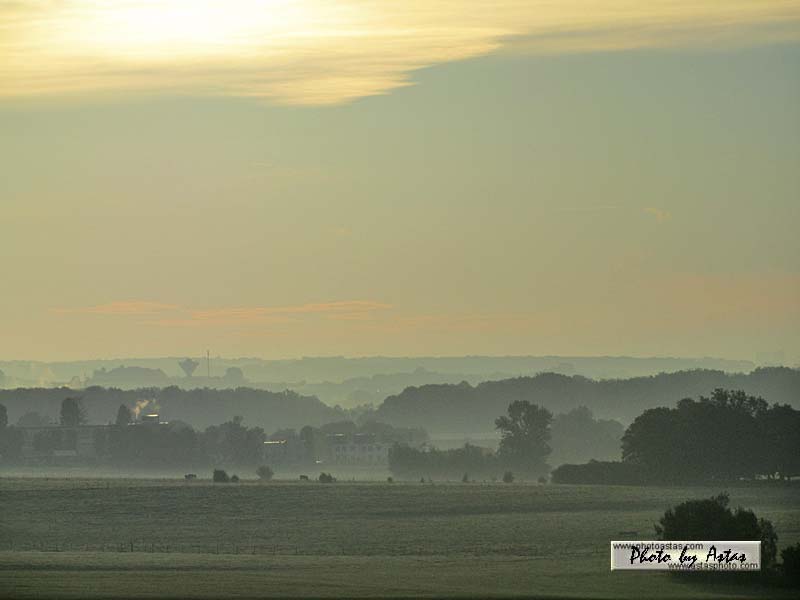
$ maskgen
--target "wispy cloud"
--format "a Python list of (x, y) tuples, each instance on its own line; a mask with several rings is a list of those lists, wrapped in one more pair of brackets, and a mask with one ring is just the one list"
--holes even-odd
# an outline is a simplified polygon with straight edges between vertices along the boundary
[(191, 318), (196, 321), (215, 322), (261, 321), (289, 315), (317, 314), (340, 315), (366, 314), (373, 311), (390, 309), (392, 305), (371, 301), (338, 301), (323, 303), (312, 303), (292, 306), (268, 307), (223, 308), (204, 310), (196, 310), (191, 312)]
[(800, 4), (794, 0), (558, 0), (371, 0), (230, 0), (221, 3), (208, 0), (63, 0), (56, 3), (33, 0), (0, 1), (0, 97), (106, 91), (158, 91), (258, 97), (288, 104), (319, 105), (340, 103), (410, 85), (412, 71), (437, 64), (479, 56), (502, 49), (517, 52), (552, 53), (622, 50), (631, 48), (677, 46), (725, 40), (735, 43), (769, 42), (800, 39)]
[(584, 206), (579, 206), (561, 207), (555, 208), (556, 212), (595, 212), (619, 210), (625, 208), (625, 207), (618, 205), (588, 205)]
[(178, 305), (168, 304), (158, 302), (142, 301), (118, 301), (109, 303), (87, 307), (69, 308), (52, 308), (51, 312), (62, 314), (84, 314), (107, 315), (119, 315), (123, 316), (130, 315), (151, 315), (176, 310), (180, 308)]
[(294, 323), (304, 315), (311, 316), (317, 315), (340, 320), (361, 320), (368, 319), (370, 314), (379, 311), (385, 311), (392, 308), (392, 304), (361, 300), (351, 300), (279, 306), (227, 307), (204, 309), (187, 308), (172, 304), (138, 301), (120, 301), (95, 306), (75, 308), (58, 308), (50, 309), (53, 313), (68, 314), (130, 316), (140, 316), (153, 317), (145, 320), (144, 324), (165, 327), (192, 328), (217, 325), (254, 324), (269, 325)]

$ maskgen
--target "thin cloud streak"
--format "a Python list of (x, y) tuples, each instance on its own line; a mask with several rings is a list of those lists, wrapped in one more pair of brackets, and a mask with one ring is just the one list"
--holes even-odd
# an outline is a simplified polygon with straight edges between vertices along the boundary
[(429, 66), (481, 56), (496, 51), (545, 54), (696, 45), (713, 38), (715, 43), (750, 44), (800, 39), (800, 3), (787, 0), (608, 0), (588, 3), (580, 0), (405, 0), (292, 0), (211, 2), (207, 0), (126, 0), (111, 3), (94, 0), (65, 0), (56, 4), (31, 1), (0, 2), (0, 97), (109, 92), (157, 92), (254, 97), (291, 105), (330, 105), (381, 94), (412, 84), (412, 72)]
[(97, 306), (74, 308), (54, 308), (49, 311), (58, 314), (107, 315), (120, 316), (144, 316), (171, 313), (173, 315), (142, 321), (143, 324), (164, 327), (182, 327), (186, 328), (216, 325), (251, 323), (272, 324), (284, 324), (296, 322), (301, 315), (321, 315), (340, 320), (366, 320), (372, 312), (391, 310), (392, 304), (371, 301), (351, 300), (270, 307), (266, 306), (250, 307), (228, 307), (209, 309), (194, 309), (184, 308), (177, 305), (154, 302), (130, 301), (119, 301)]
[(339, 302), (315, 303), (292, 306), (274, 307), (258, 307), (228, 308), (192, 311), (191, 316), (194, 321), (245, 321), (262, 320), (273, 316), (286, 315), (331, 313), (356, 314), (393, 308), (390, 304), (367, 301), (337, 301)]
[(148, 315), (177, 310), (181, 307), (177, 305), (156, 302), (142, 301), (118, 301), (105, 304), (87, 307), (71, 308), (55, 308), (50, 311), (59, 314), (86, 314), (119, 316), (138, 315)]

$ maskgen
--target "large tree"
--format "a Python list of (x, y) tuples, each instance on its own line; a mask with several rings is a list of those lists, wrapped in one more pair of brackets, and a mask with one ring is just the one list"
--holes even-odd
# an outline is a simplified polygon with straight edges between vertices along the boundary
[(68, 397), (62, 401), (60, 413), (60, 422), (62, 426), (69, 427), (75, 427), (86, 424), (87, 420), (87, 415), (80, 398)]
[(550, 435), (550, 428), (553, 417), (552, 413), (544, 408), (525, 400), (519, 400), (511, 403), (508, 407), (508, 415), (497, 418), (495, 422), (496, 428), (501, 432), (502, 436), (498, 451), (499, 457), (510, 466), (519, 471), (530, 475), (541, 474), (548, 470), (546, 460), (552, 450), (549, 445)]
[(776, 475), (782, 479), (800, 476), (800, 411), (794, 409), (788, 405), (780, 405), (776, 404), (758, 416), (761, 437), (763, 441), (761, 465), (761, 473), (771, 476)]
[(248, 428), (243, 425), (243, 420), (241, 416), (236, 416), (232, 420), (217, 426), (212, 426), (206, 429), (202, 435), (202, 441), (206, 454), (212, 462), (221, 465), (257, 465), (262, 461), (263, 447), (266, 436), (263, 429), (259, 427)]
[(716, 389), (710, 397), (680, 400), (675, 408), (660, 408), (647, 410), (634, 420), (623, 436), (623, 460), (640, 466), (654, 480), (667, 483), (713, 481), (733, 481), (758, 475), (779, 473), (783, 476), (798, 472), (798, 462), (796, 457), (800, 452), (800, 437), (797, 433), (800, 413), (788, 406), (769, 407), (765, 401), (742, 392)]

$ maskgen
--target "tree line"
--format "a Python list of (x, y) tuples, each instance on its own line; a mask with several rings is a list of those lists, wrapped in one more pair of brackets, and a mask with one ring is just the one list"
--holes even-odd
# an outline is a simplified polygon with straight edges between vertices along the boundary
[(622, 438), (622, 461), (608, 462), (595, 461), (582, 465), (565, 465), (553, 472), (553, 481), (565, 483), (603, 483), (624, 484), (657, 483), (671, 484), (725, 482), (746, 479), (766, 478), (789, 479), (800, 475), (800, 412), (786, 404), (768, 404), (764, 399), (738, 391), (716, 389), (709, 397), (701, 396), (696, 400), (689, 398), (679, 401), (674, 408), (663, 407), (646, 410), (633, 421)]
[(588, 408), (582, 407), (554, 416), (549, 410), (527, 401), (517, 401), (510, 404), (505, 415), (495, 419), (495, 428), (502, 435), (497, 451), (467, 443), (461, 448), (442, 450), (427, 445), (420, 448), (400, 444), (391, 449), (389, 456), (389, 463), (392, 474), (400, 478), (432, 478), (447, 479), (462, 478), (464, 473), (472, 477), (482, 479), (499, 479), (509, 471), (525, 478), (537, 478), (547, 474), (551, 464), (570, 459), (586, 460), (593, 456), (606, 458), (618, 456), (620, 443), (625, 428), (616, 421), (596, 418)]
[[(153, 420), (137, 420), (132, 409), (126, 404), (119, 405), (112, 425), (79, 428), (88, 424), (88, 413), (81, 398), (69, 397), (62, 400), (59, 412), (58, 427), (49, 422), (33, 423), (30, 428), (9, 425), (6, 407), (0, 403), (0, 461), (13, 462), (21, 460), (25, 435), (31, 437), (36, 459), (47, 460), (60, 451), (73, 451), (77, 450), (79, 430), (90, 433), (94, 459), (99, 462), (124, 466), (156, 467), (177, 466), (195, 467), (212, 465), (255, 466), (265, 461), (264, 442), (268, 440), (286, 440), (300, 450), (297, 457), (301, 464), (314, 465), (317, 460), (328, 461), (330, 450), (329, 437), (362, 435), (372, 439), (384, 441), (403, 441), (415, 444), (427, 441), (427, 433), (421, 429), (399, 429), (379, 422), (369, 421), (359, 424), (344, 419), (316, 427), (307, 424), (299, 430), (281, 427), (269, 437), (261, 426), (246, 426), (241, 415), (198, 431), (183, 421), (161, 422), (156, 414)], [(141, 403), (134, 408), (143, 408)], [(79, 459), (87, 460), (85, 455)]]
[[(106, 427), (95, 427), (91, 429), (94, 452), (98, 461), (119, 465), (156, 467), (161, 466), (234, 465), (253, 466), (261, 463), (263, 443), (267, 437), (262, 427), (245, 427), (242, 417), (238, 416), (219, 425), (212, 425), (201, 431), (196, 431), (186, 423), (179, 421), (149, 424), (144, 423), (134, 424), (134, 412), (125, 404), (119, 406), (114, 424)], [(62, 401), (59, 416), (59, 427), (47, 426), (33, 431), (33, 447), (40, 456), (50, 456), (57, 450), (75, 450), (77, 429), (88, 422), (87, 412), (81, 399), (70, 397)], [(12, 462), (20, 459), (24, 440), (23, 428), (8, 425), (7, 412), (5, 405), (0, 405), (0, 453), (4, 460)]]
[(402, 478), (440, 478), (449, 479), (460, 477), (466, 482), (470, 477), (497, 479), (508, 471), (531, 478), (542, 477), (549, 469), (546, 461), (552, 450), (550, 444), (553, 415), (546, 409), (526, 401), (515, 401), (508, 406), (507, 414), (496, 418), (495, 425), (502, 437), (496, 452), (468, 444), (461, 448), (448, 450), (439, 450), (435, 448), (413, 448), (406, 445), (395, 445), (389, 452), (389, 466), (392, 474)]
[[(790, 479), (800, 475), (800, 411), (784, 404), (769, 405), (764, 399), (738, 391), (715, 389), (711, 396), (680, 400), (675, 408), (664, 407), (645, 410), (625, 431), (621, 441), (621, 461), (590, 461), (584, 464), (563, 464), (552, 472), (553, 482), (639, 485), (648, 483), (673, 484), (728, 482), (746, 479)], [(401, 477), (435, 477), (452, 479), (465, 472), (479, 478), (497, 478), (507, 470), (526, 478), (540, 477), (550, 471), (548, 460), (552, 452), (554, 417), (548, 409), (519, 399), (508, 406), (507, 414), (497, 418), (494, 424), (503, 437), (496, 452), (469, 445), (453, 450), (396, 446), (389, 455), (391, 473)]]
[(230, 420), (238, 414), (247, 422), (261, 425), (268, 424), (274, 428), (293, 427), (298, 428), (308, 424), (316, 426), (345, 418), (347, 414), (341, 409), (328, 406), (315, 397), (301, 395), (291, 391), (273, 392), (243, 387), (232, 389), (201, 388), (186, 390), (175, 386), (144, 388), (129, 390), (91, 386), (77, 392), (69, 388), (24, 388), (0, 390), (0, 404), (7, 406), (10, 422), (18, 423), (21, 418), (26, 420), (22, 424), (31, 426), (49, 423), (59, 412), (61, 403), (66, 396), (79, 394), (86, 410), (90, 412), (94, 423), (114, 422), (119, 405), (135, 406), (138, 400), (148, 399), (166, 421), (185, 421), (196, 428), (203, 428)]

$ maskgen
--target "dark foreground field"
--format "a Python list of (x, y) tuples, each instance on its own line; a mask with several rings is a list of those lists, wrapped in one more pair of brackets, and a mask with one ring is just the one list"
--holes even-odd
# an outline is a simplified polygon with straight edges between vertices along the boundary
[[(0, 597), (167, 597), (350, 596), (538, 596), (611, 598), (776, 597), (783, 592), (745, 585), (686, 582), (658, 573), (609, 573), (609, 540), (625, 538), (621, 533), (635, 531), (640, 539), (653, 538), (653, 524), (667, 507), (685, 499), (707, 497), (722, 491), (716, 488), (642, 488), (482, 484), (286, 483), (222, 485), (158, 480), (0, 479)], [(732, 504), (753, 508), (775, 524), (781, 547), (800, 540), (800, 495), (796, 487), (752, 487), (729, 489)]]

